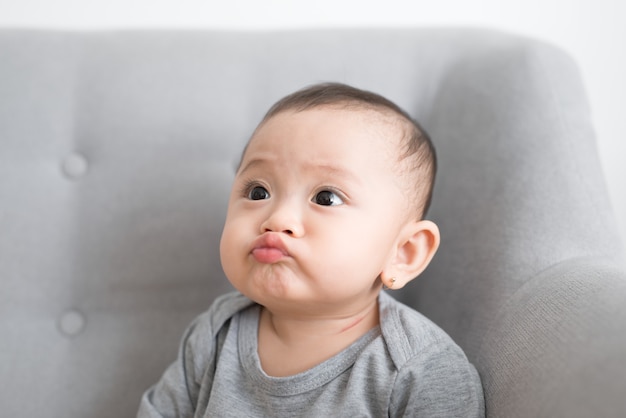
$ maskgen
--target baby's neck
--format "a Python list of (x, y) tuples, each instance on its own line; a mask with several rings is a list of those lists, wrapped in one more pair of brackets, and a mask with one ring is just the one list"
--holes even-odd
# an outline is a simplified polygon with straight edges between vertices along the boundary
[(276, 315), (265, 308), (262, 309), (259, 325), (258, 351), (262, 367), (266, 374), (276, 377), (284, 377), (303, 372), (329, 359), (344, 350), (373, 328), (379, 324), (379, 313), (378, 304), (376, 300), (363, 310), (352, 315), (335, 318), (293, 318)]

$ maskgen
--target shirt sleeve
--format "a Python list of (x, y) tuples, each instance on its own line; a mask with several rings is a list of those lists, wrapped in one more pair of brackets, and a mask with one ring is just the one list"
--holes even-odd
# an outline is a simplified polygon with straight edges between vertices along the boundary
[(483, 392), (481, 382), (477, 371), (458, 347), (440, 342), (433, 344), (426, 348), (418, 355), (409, 360), (399, 371), (391, 398), (390, 411), (390, 417), (406, 417), (451, 418), (455, 417), (476, 418), (485, 416)]
[[(196, 319), (186, 331), (181, 343), (176, 361), (168, 367), (159, 381), (152, 387), (145, 392), (141, 400), (137, 418), (175, 417), (194, 417), (203, 370), (198, 370), (198, 365), (202, 363), (198, 358), (196, 347), (200, 333), (196, 333), (200, 319)], [(208, 350), (210, 346), (205, 348)]]
[(212, 386), (216, 361), (215, 357), (231, 317), (237, 312), (251, 305), (252, 301), (237, 292), (231, 292), (218, 297), (206, 312), (195, 319), (185, 332), (182, 339), (176, 361), (168, 367), (159, 381), (152, 387), (145, 392), (141, 399), (137, 418), (188, 417), (193, 417), (198, 407), (206, 403)]

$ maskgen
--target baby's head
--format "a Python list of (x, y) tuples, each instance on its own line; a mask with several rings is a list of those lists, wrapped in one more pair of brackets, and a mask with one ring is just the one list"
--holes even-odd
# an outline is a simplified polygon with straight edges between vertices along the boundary
[(276, 102), (267, 112), (258, 126), (257, 130), (273, 117), (282, 112), (300, 112), (317, 108), (330, 108), (362, 113), (371, 123), (379, 123), (381, 130), (381, 137), (397, 154), (397, 162), (393, 167), (403, 178), (408, 206), (419, 220), (427, 213), (431, 202), (437, 166), (435, 149), (426, 131), (406, 112), (393, 102), (378, 94), (338, 83), (324, 83), (314, 85), (295, 92)]
[(425, 269), (439, 245), (439, 231), (434, 223), (421, 219), (429, 206), (436, 166), (434, 149), (427, 135), (403, 110), (381, 96), (340, 84), (320, 84), (294, 93), (277, 102), (268, 112), (254, 132), (243, 154), (233, 184), (220, 249), (223, 269), (231, 282), (242, 293), (263, 305), (291, 312), (295, 310), (348, 310), (372, 301), (383, 286), (401, 288)]

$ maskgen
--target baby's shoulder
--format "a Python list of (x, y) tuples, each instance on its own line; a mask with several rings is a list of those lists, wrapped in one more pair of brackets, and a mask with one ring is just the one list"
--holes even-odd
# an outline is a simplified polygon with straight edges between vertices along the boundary
[[(484, 403), (480, 376), (463, 351), (446, 332), (422, 314), (396, 301), (387, 294), (381, 300), (381, 327), (388, 351), (396, 368), (396, 374), (392, 399), (393, 408), (404, 411), (407, 416), (484, 417)], [(423, 404), (423, 399), (431, 399), (430, 403)]]
[(459, 360), (467, 362), (467, 359), (463, 351), (446, 332), (431, 320), (419, 312), (397, 301), (388, 294), (381, 294), (380, 301), (381, 329), (384, 338), (396, 367), (400, 368), (407, 363), (420, 358), (426, 359), (434, 354), (438, 357), (442, 355), (455, 357)]
[(227, 323), (236, 315), (255, 303), (249, 299), (236, 291), (227, 293), (216, 298), (207, 310), (195, 318), (186, 331), (185, 339), (188, 343), (204, 345), (214, 340)]

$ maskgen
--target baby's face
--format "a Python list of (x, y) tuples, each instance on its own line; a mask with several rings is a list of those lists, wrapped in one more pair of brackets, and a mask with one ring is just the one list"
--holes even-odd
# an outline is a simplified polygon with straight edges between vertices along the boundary
[(318, 108), (301, 112), (284, 111), (266, 121), (254, 134), (243, 157), (231, 192), (227, 216), (221, 242), (221, 258), (224, 271), (234, 287), (247, 296), (269, 308), (307, 311), (323, 309), (330, 314), (357, 309), (377, 295), (380, 285), (377, 278), (390, 258), (400, 230), (407, 220), (407, 200), (394, 165), (398, 159), (398, 143), (391, 125), (382, 121), (379, 115), (369, 111), (328, 108)]

